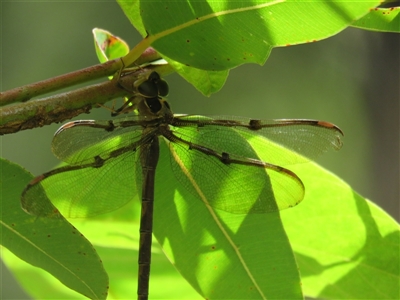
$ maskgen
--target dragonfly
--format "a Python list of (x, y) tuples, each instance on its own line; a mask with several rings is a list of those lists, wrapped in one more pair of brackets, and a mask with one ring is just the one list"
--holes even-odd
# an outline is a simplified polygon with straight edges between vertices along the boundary
[[(227, 116), (175, 115), (164, 96), (168, 93), (168, 87), (158, 74), (154, 72), (138, 83), (136, 88), (137, 92), (115, 113), (120, 116), (111, 120), (82, 120), (66, 123), (57, 130), (52, 141), (52, 149), (55, 156), (68, 164), (36, 177), (24, 189), (21, 199), (23, 209), (31, 214), (48, 216), (54, 213), (54, 207), (39, 195), (44, 186), (46, 195), (63, 215), (70, 217), (88, 217), (111, 211), (123, 206), (141, 192), (140, 242), (138, 264), (138, 299), (148, 299), (150, 271), (155, 179), (160, 150), (160, 140), (168, 144), (171, 168), (178, 182), (207, 206), (233, 214), (266, 213), (274, 212), (297, 205), (303, 200), (305, 188), (300, 178), (284, 166), (309, 160), (331, 149), (339, 150), (342, 145), (343, 132), (336, 125), (324, 121), (300, 119), (261, 120)], [(220, 195), (220, 185), (222, 181), (232, 183), (228, 198)], [(293, 155), (281, 155), (267, 149), (292, 149)], [(247, 187), (249, 180), (260, 189), (251, 193)], [(122, 115), (133, 110), (138, 114)], [(96, 192), (107, 183), (101, 194)], [(265, 189), (272, 192), (264, 194)], [(108, 174), (114, 174), (112, 179)]]

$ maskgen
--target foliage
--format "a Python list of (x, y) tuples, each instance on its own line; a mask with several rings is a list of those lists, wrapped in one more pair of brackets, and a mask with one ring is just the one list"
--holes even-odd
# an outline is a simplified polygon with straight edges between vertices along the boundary
[[(362, 198), (338, 178), (312, 163), (292, 165), (291, 169), (302, 179), (306, 187), (306, 196), (301, 206), (281, 212), (262, 215), (235, 215), (217, 212), (217, 217), (179, 186), (169, 168), (169, 159), (164, 157), (158, 171), (157, 199), (154, 234), (171, 262), (198, 293), (207, 298), (268, 298), (295, 299), (302, 297), (302, 291), (308, 296), (339, 299), (358, 298), (397, 298), (399, 293), (399, 227), (388, 215), (367, 200)], [(141, 3), (120, 1), (121, 6), (133, 24), (162, 55), (179, 73), (205, 94), (213, 93), (222, 87), (231, 68), (250, 62), (264, 64), (272, 48), (321, 40), (339, 32), (350, 25), (374, 30), (399, 31), (398, 9), (390, 10), (391, 15), (383, 21), (379, 14), (382, 10), (371, 9), (380, 2), (313, 1), (303, 2), (279, 1), (241, 6), (244, 2), (212, 2), (207, 6), (200, 2), (188, 3), (169, 1), (159, 2), (145, 1)], [(131, 204), (113, 213), (90, 220), (73, 222), (95, 246), (95, 251), (85, 238), (63, 218), (36, 218), (25, 214), (18, 206), (20, 194), (30, 175), (14, 165), (2, 160), (2, 206), (2, 244), (20, 258), (51, 273), (68, 287), (90, 298), (104, 299), (108, 286), (106, 274), (96, 252), (102, 257), (106, 271), (110, 276), (109, 298), (130, 298), (135, 285), (137, 241), (136, 228), (130, 221), (133, 215), (138, 216), (137, 206)], [(150, 296), (156, 298), (194, 298), (198, 296), (169, 265), (155, 244)], [(18, 261), (5, 254), (22, 284), (37, 298), (79, 298), (80, 296), (56, 284), (53, 279), (39, 270), (23, 264), (17, 269)], [(115, 48), (98, 46), (103, 44), (95, 31), (96, 51), (104, 60), (119, 56), (127, 51), (120, 40), (107, 33), (106, 37), (113, 37)], [(43, 278), (43, 287), (32, 283), (27, 273)], [(301, 285), (297, 269), (298, 265), (301, 277)]]

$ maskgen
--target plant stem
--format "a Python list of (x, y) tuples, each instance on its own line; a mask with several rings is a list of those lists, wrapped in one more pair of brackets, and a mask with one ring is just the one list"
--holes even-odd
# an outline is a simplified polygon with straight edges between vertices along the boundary
[(122, 65), (120, 59), (109, 61), (103, 64), (100, 64), (76, 71), (38, 82), (30, 84), (7, 91), (0, 94), (0, 105), (3, 106), (13, 103), (27, 101), (34, 97), (71, 86), (111, 75), (117, 71)]
[[(93, 106), (97, 106), (115, 98), (127, 96), (131, 95), (134, 91), (131, 93), (125, 89), (121, 88), (116, 80), (109, 80), (103, 83), (96, 84), (77, 89), (73, 91), (66, 92), (33, 101), (8, 106), (0, 109), (0, 135), (12, 133), (22, 130), (29, 129), (67, 120), (82, 113), (89, 113)], [(112, 75), (121, 68), (122, 64), (120, 59), (116, 59), (105, 63), (59, 76), (54, 78), (31, 84), (0, 93), (0, 106), (17, 102), (24, 102), (35, 96), (68, 87), (76, 84), (85, 82), (103, 77)], [(149, 69), (155, 70), (161, 75), (166, 75), (175, 71), (168, 65), (148, 65), (144, 68), (138, 68), (136, 72), (132, 72), (129, 76), (124, 76), (119, 79), (120, 83), (125, 87), (130, 86), (137, 80), (139, 75)], [(157, 52), (152, 48), (147, 48), (135, 62), (136, 66), (154, 61), (160, 58)]]
[[(62, 89), (78, 84), (84, 83), (93, 80), (112, 75), (122, 67), (121, 59), (117, 59), (69, 73), (45, 80), (13, 89), (0, 93), (0, 106), (3, 106), (18, 102), (25, 102), (33, 98), (44, 94)], [(140, 65), (146, 62), (150, 62), (161, 58), (157, 52), (153, 48), (149, 47), (150, 48), (145, 48), (141, 55), (135, 55), (136, 58), (133, 64)], [(126, 63), (125, 66), (129, 66)]]
[[(89, 113), (93, 106), (97, 106), (115, 98), (129, 96), (133, 94), (122, 88), (115, 80), (109, 80), (103, 83), (88, 86), (71, 91), (25, 103), (17, 104), (0, 109), (0, 135), (18, 132), (21, 130), (30, 129), (64, 121), (83, 113)], [(131, 86), (146, 69), (138, 69), (137, 73), (133, 71), (130, 75), (121, 77), (120, 84), (124, 86)], [(151, 68), (163, 74), (172, 73), (172, 68), (168, 65)]]

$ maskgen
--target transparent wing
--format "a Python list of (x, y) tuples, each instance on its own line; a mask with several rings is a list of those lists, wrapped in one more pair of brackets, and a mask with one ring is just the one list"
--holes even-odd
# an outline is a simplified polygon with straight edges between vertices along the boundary
[(177, 127), (171, 127), (175, 135), (181, 140), (187, 142), (170, 143), (170, 148), (172, 155), (172, 167), (176, 176), (183, 186), (202, 199), (205, 203), (218, 209), (233, 213), (260, 213), (271, 212), (291, 207), (299, 203), (304, 198), (304, 187), (297, 175), (281, 166), (307, 161), (303, 154), (309, 158), (314, 158), (330, 149), (339, 149), (342, 144), (341, 139), (342, 133), (339, 128), (329, 123), (312, 120), (273, 120), (267, 121), (251, 120), (239, 117), (219, 116), (215, 117), (193, 116), (179, 116), (175, 119)]
[[(258, 158), (266, 162), (282, 166), (307, 161), (305, 157), (312, 159), (331, 149), (337, 150), (341, 148), (343, 134), (341, 130), (331, 123), (312, 120), (292, 120), (288, 119), (263, 121), (246, 119), (241, 117), (223, 116), (206, 117), (202, 116), (180, 116), (175, 119), (179, 127), (173, 129), (179, 134), (190, 137), (197, 134), (201, 136), (203, 145), (223, 152), (223, 151), (234, 154), (238, 156), (247, 157), (249, 153), (247, 148), (254, 147), (260, 149), (256, 157), (252, 156), (248, 158)], [(237, 136), (244, 138), (248, 143), (237, 144)], [(239, 135), (233, 136), (228, 133), (233, 130)], [(284, 151), (286, 149), (289, 149), (297, 153)], [(275, 151), (280, 146), (283, 151)]]
[[(213, 137), (214, 145), (209, 148), (204, 147), (210, 143), (209, 136), (195, 131), (179, 128), (179, 138), (183, 138), (188, 142), (169, 143), (171, 154), (171, 165), (175, 175), (182, 185), (208, 205), (232, 213), (243, 214), (272, 212), (297, 205), (304, 198), (304, 187), (300, 179), (291, 171), (281, 167), (261, 161), (255, 149), (237, 132), (229, 127), (222, 131), (218, 131), (219, 135)], [(270, 151), (282, 151), (280, 146)], [(233, 150), (232, 141), (234, 141), (235, 152)]]
[[(30, 183), (22, 194), (22, 206), (26, 211), (35, 215), (50, 215), (53, 208), (46, 198), (46, 195), (53, 205), (66, 217), (70, 217), (75, 218), (93, 216), (115, 210), (132, 200), (138, 193), (138, 186), (135, 181), (140, 178), (140, 165), (137, 164), (136, 152), (131, 151), (123, 154), (117, 158), (110, 159), (102, 166), (98, 168), (81, 166), (83, 168), (71, 169), (71, 166), (62, 167), (49, 172), (48, 177), (38, 177), (39, 181)], [(43, 187), (45, 191), (45, 195), (41, 190)]]
[(132, 116), (108, 121), (83, 120), (70, 122), (64, 125), (56, 132), (52, 142), (52, 150), (56, 157), (65, 162), (71, 165), (78, 165), (87, 163), (93, 161), (94, 157), (99, 156), (103, 158), (107, 157), (114, 151), (128, 147), (135, 148), (146, 140), (142, 140), (142, 129), (141, 125), (142, 121), (136, 116)]
[[(292, 172), (280, 166), (307, 160), (297, 153), (313, 158), (331, 148), (337, 149), (341, 147), (341, 131), (333, 124), (311, 120), (281, 120), (261, 121), (227, 117), (179, 116), (174, 119), (171, 129), (178, 140), (170, 144), (172, 168), (182, 185), (209, 205), (233, 213), (261, 213), (274, 211), (297, 205), (304, 197), (304, 187), (300, 179)], [(67, 123), (56, 132), (52, 145), (55, 155), (71, 165), (51, 171), (36, 178), (24, 191), (22, 201), (27, 210), (43, 212), (53, 209), (39, 196), (40, 184), (44, 186), (48, 196), (61, 212), (67, 216), (78, 217), (94, 215), (116, 209), (131, 200), (137, 193), (140, 186), (141, 175), (138, 155), (140, 147), (160, 132), (152, 121), (135, 116), (110, 121), (78, 121)], [(143, 123), (149, 123), (154, 129), (142, 137)], [(288, 151), (288, 148), (297, 152)]]
[(131, 200), (137, 195), (141, 179), (141, 171), (139, 153), (139, 149), (147, 140), (153, 136), (152, 132), (142, 137), (142, 131), (133, 126), (122, 125), (121, 121), (114, 122), (112, 131), (104, 130), (110, 126), (107, 122), (95, 121), (77, 121), (65, 124), (55, 135), (52, 146), (57, 157), (69, 163), (70, 165), (53, 170), (35, 178), (27, 187), (22, 196), (22, 203), (26, 210), (39, 215), (48, 213), (51, 209), (48, 202), (40, 191), (43, 186), (47, 196), (62, 214), (68, 217), (83, 217), (96, 215), (117, 209)]

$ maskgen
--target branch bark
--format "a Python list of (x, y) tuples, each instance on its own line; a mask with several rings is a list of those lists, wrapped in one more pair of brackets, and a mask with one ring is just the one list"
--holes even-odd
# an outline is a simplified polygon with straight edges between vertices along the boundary
[[(17, 132), (21, 130), (30, 129), (64, 121), (83, 113), (88, 113), (93, 107), (119, 97), (131, 96), (132, 94), (120, 86), (126, 87), (133, 86), (133, 83), (137, 80), (141, 73), (146, 72), (150, 69), (155, 70), (161, 74), (165, 75), (173, 72), (173, 69), (168, 65), (158, 66), (138, 69), (134, 72), (120, 78), (118, 84), (117, 80), (109, 80), (106, 82), (92, 85), (67, 92), (29, 102), (17, 104), (0, 109), (0, 135), (8, 134)], [(49, 84), (50, 80), (45, 82)]]

